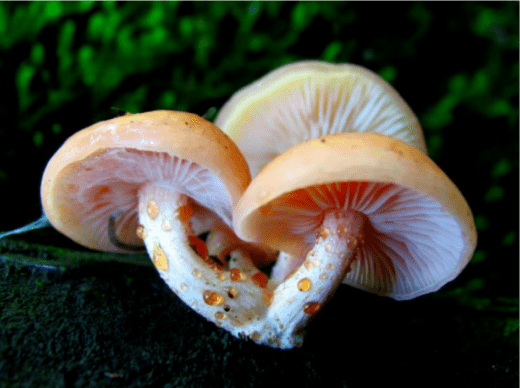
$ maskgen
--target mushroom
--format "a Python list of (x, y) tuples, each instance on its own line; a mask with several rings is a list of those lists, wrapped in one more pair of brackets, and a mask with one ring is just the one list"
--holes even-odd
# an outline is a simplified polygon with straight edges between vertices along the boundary
[(294, 146), (270, 162), (251, 182), (234, 211), (233, 221), (235, 233), (245, 241), (267, 244), (285, 255), (286, 259), (275, 265), (266, 289), (272, 293), (260, 331), (255, 340), (259, 343), (286, 348), (300, 345), (303, 339), (304, 327), (323, 306), (342, 282), (357, 288), (399, 300), (406, 300), (435, 291), (456, 277), (471, 259), (476, 243), (476, 229), (470, 208), (458, 189), (434, 162), (416, 148), (387, 136), (370, 133), (349, 133), (324, 136)]
[[(196, 235), (208, 231), (218, 220), (230, 227), (232, 208), (251, 179), (245, 161), (233, 142), (216, 127), (205, 119), (191, 113), (170, 111), (154, 111), (140, 114), (130, 114), (97, 123), (71, 136), (48, 162), (42, 179), (41, 196), (44, 213), (55, 228), (76, 242), (89, 248), (103, 251), (124, 252), (144, 248), (142, 240), (136, 233), (138, 222), (138, 203), (140, 213), (148, 212), (152, 215), (160, 211), (159, 198), (177, 203), (179, 216), (193, 223)], [(157, 191), (157, 198), (150, 202), (143, 202), (142, 198), (145, 193), (152, 197)], [(169, 190), (172, 198), (165, 193)], [(164, 228), (169, 229), (166, 222)]]
[(411, 109), (394, 88), (375, 73), (360, 66), (349, 64), (336, 64), (315, 60), (291, 63), (274, 70), (251, 84), (236, 92), (222, 108), (215, 120), (215, 124), (231, 137), (245, 156), (253, 177), (272, 159), (290, 147), (310, 139), (329, 134), (351, 132), (373, 132), (387, 135), (406, 142), (426, 153), (426, 147), (421, 127), (417, 118)]
[[(160, 275), (171, 289), (188, 305), (209, 320), (239, 336), (243, 325), (253, 318), (268, 297), (264, 289), (267, 277), (254, 266), (250, 258), (257, 255), (269, 256), (259, 248), (241, 242), (231, 230), (232, 209), (251, 180), (246, 162), (234, 143), (214, 125), (195, 114), (170, 111), (155, 111), (140, 114), (126, 115), (93, 125), (71, 136), (50, 160), (44, 172), (41, 191), (44, 212), (52, 226), (79, 244), (98, 250), (120, 252), (143, 249), (143, 243)], [(207, 231), (215, 242), (209, 248), (198, 235)], [(231, 256), (229, 263), (221, 257), (215, 258), (210, 255), (211, 250)]]

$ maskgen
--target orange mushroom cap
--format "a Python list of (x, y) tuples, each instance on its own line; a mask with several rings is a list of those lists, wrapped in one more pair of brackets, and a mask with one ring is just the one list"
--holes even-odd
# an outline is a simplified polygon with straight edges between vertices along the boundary
[(301, 265), (306, 253), (315, 243), (324, 212), (335, 209), (356, 211), (363, 215), (365, 221), (363, 227), (364, 243), (357, 246), (356, 259), (351, 271), (343, 278), (345, 283), (364, 290), (398, 299), (410, 299), (436, 290), (457, 276), (471, 259), (476, 243), (476, 229), (471, 211), (465, 199), (454, 184), (432, 160), (415, 148), (389, 137), (371, 133), (350, 133), (325, 136), (295, 146), (273, 160), (256, 176), (244, 194), (234, 211), (234, 228), (238, 236), (247, 241), (264, 244), (292, 255), (293, 268)]
[(117, 238), (125, 244), (142, 245), (142, 240), (136, 236), (137, 218), (137, 193), (141, 185), (154, 180), (175, 186), (178, 191), (188, 195), (201, 205), (211, 209), (227, 224), (231, 224), (232, 209), (251, 180), (245, 160), (233, 142), (212, 123), (194, 114), (185, 112), (159, 110), (140, 114), (127, 115), (100, 122), (76, 133), (68, 139), (50, 160), (44, 172), (41, 187), (41, 198), (44, 211), (51, 224), (59, 231), (78, 243), (92, 249), (117, 252), (124, 251), (110, 243), (107, 230), (110, 216), (118, 213)]
[(351, 64), (337, 64), (312, 60), (292, 63), (276, 69), (249, 85), (236, 92), (225, 104), (219, 112), (214, 123), (229, 135), (236, 143), (248, 162), (252, 176), (256, 175), (264, 165), (290, 147), (307, 140), (328, 134), (352, 132), (373, 132), (383, 134), (404, 141), (426, 153), (426, 146), (420, 124), (414, 113), (395, 89), (377, 74), (363, 67)]

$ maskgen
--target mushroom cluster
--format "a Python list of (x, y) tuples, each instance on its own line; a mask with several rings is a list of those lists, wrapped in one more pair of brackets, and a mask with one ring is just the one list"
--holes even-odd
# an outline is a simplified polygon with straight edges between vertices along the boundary
[[(305, 326), (316, 315), (341, 283), (400, 300), (409, 299), (437, 290), (460, 273), (472, 256), (476, 243), (476, 232), (471, 210), (459, 190), (427, 155), (419, 120), (393, 88), (371, 72), (356, 66), (307, 62), (284, 66), (230, 98), (214, 124), (196, 115), (187, 112), (159, 111), (126, 115), (95, 124), (71, 136), (48, 163), (42, 179), (41, 195), (45, 216), (55, 228), (78, 243), (93, 249), (120, 252), (146, 249), (160, 276), (180, 299), (204, 317), (239, 338), (247, 337), (260, 344), (287, 349), (302, 345)], [(261, 268), (275, 262), (270, 277)]]

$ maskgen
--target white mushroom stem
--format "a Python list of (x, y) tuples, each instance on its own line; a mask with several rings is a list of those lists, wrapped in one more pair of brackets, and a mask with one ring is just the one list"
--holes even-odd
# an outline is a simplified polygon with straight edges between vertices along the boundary
[(268, 277), (255, 267), (247, 255), (237, 251), (233, 252), (232, 257), (227, 267), (213, 260), (208, 256), (204, 242), (193, 235), (189, 219), (188, 197), (159, 184), (149, 183), (140, 189), (138, 194), (139, 206), (139, 225), (137, 233), (143, 239), (148, 253), (162, 278), (181, 300), (204, 317), (230, 332), (237, 337), (252, 334), (264, 317), (266, 302), (271, 295), (267, 288)]
[[(303, 340), (304, 328), (312, 318), (322, 307), (334, 293), (349, 271), (356, 258), (356, 248), (363, 243), (363, 232), (364, 216), (353, 210), (342, 211), (332, 210), (325, 213), (322, 225), (318, 230), (315, 244), (308, 252), (302, 264), (279, 284), (274, 292), (273, 299), (266, 318), (271, 325), (277, 325), (278, 329), (277, 339), (284, 348), (300, 346)], [(274, 272), (273, 277), (278, 278), (278, 274)]]
[(282, 282), (269, 281), (268, 277), (257, 269), (246, 252), (239, 249), (231, 252), (231, 258), (227, 266), (212, 260), (203, 241), (194, 236), (189, 222), (188, 197), (159, 184), (149, 183), (139, 190), (139, 221), (138, 234), (144, 241), (147, 251), (162, 278), (181, 300), (204, 317), (237, 337), (248, 337), (258, 343), (285, 349), (301, 345), (303, 337), (303, 328), (339, 286), (354, 259), (354, 251), (361, 238), (362, 217), (358, 212), (332, 211), (326, 213), (314, 246), (301, 266)]

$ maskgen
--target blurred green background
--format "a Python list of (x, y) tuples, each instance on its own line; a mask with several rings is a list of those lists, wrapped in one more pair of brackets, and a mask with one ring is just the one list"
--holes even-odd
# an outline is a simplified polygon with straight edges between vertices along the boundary
[[(499, 326), (493, 326), (494, 338), (518, 343), (518, 214), (519, 192), (518, 149), (519, 133), (518, 2), (387, 3), (269, 2), (152, 2), (148, 3), (82, 2), (42, 2), (24, 3), (2, 2), (0, 6), (0, 182), (4, 213), (0, 221), (0, 231), (14, 229), (40, 216), (39, 188), (41, 176), (49, 158), (71, 134), (98, 121), (114, 117), (113, 106), (132, 112), (166, 109), (184, 110), (203, 115), (212, 107), (219, 108), (235, 91), (284, 63), (305, 59), (318, 59), (359, 64), (377, 72), (394, 86), (417, 114), (423, 126), (430, 156), (458, 186), (473, 210), (479, 235), (478, 246), (472, 261), (460, 277), (431, 298), (451, 301), (461, 308), (500, 314)], [(12, 239), (82, 250), (51, 228), (12, 238)], [(9, 256), (9, 247), (4, 245), (0, 253)]]

